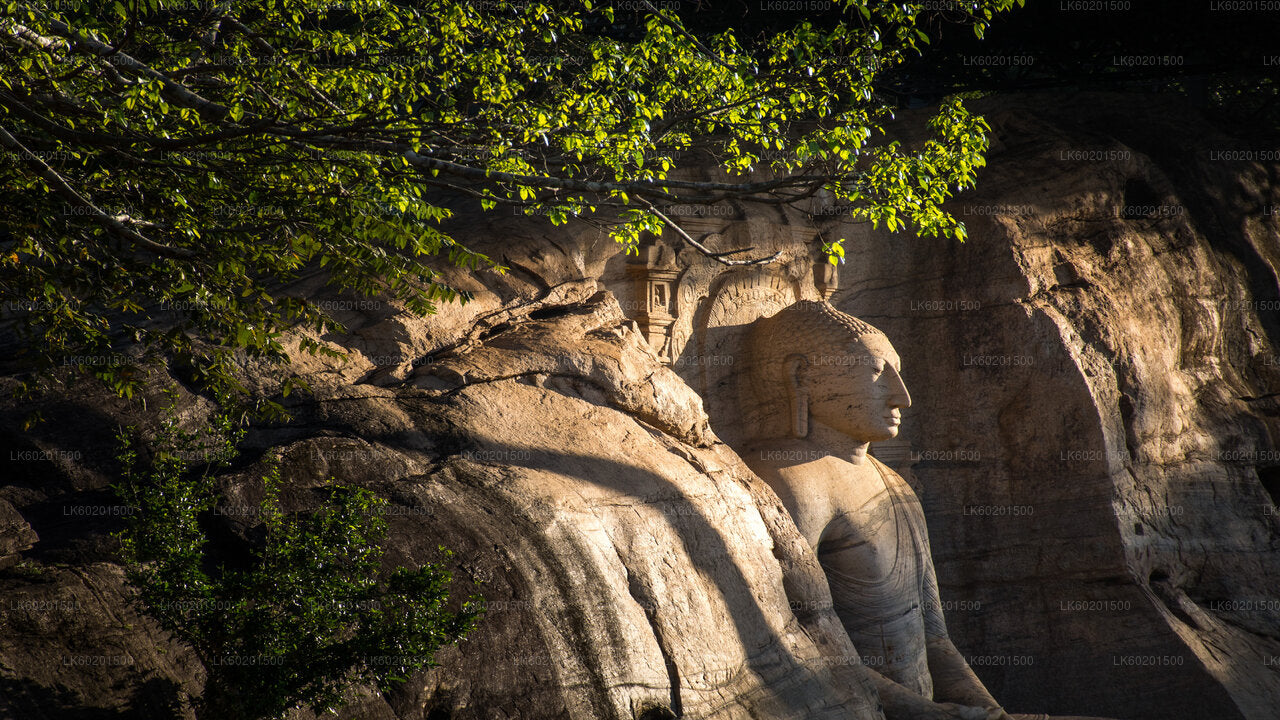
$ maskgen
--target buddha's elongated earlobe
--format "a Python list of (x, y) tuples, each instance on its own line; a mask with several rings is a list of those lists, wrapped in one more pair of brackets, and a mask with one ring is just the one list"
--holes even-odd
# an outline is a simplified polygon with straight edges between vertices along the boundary
[(788, 357), (784, 363), (784, 371), (790, 404), (791, 412), (791, 435), (796, 438), (805, 438), (808, 434), (809, 400), (807, 390), (803, 384), (801, 376), (804, 368), (809, 363), (803, 355), (795, 354)]
[(807, 394), (802, 391), (797, 395), (793, 404), (792, 433), (794, 437), (802, 439), (808, 436), (808, 401)]

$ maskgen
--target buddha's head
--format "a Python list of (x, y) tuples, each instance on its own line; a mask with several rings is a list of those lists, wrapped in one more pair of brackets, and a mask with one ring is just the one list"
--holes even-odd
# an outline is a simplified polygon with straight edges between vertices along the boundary
[(861, 442), (876, 442), (896, 437), (901, 419), (901, 410), (911, 405), (910, 397), (900, 376), (900, 359), (884, 334), (874, 327), (831, 306), (828, 302), (801, 301), (753, 324), (746, 341), (751, 358), (753, 388), (764, 437), (807, 437), (814, 422)]

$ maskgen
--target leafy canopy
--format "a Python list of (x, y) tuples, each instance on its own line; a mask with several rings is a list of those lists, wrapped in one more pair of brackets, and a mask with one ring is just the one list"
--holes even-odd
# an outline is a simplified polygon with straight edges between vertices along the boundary
[[(835, 2), (827, 14), (777, 13), (757, 31), (702, 25), (641, 0), (630, 13), (589, 1), (321, 0), (0, 0), (0, 175), (6, 202), (0, 221), (0, 291), (8, 301), (1, 317), (26, 332), (29, 365), (74, 364), (131, 395), (138, 347), (184, 358), (201, 380), (234, 389), (231, 364), (236, 354), (283, 359), (282, 332), (299, 324), (319, 330), (339, 327), (324, 309), (284, 290), (286, 283), (317, 273), (351, 292), (392, 297), (419, 314), (463, 294), (441, 280), (442, 262), (475, 271), (503, 269), (443, 232), (442, 193), (467, 195), (486, 209), (513, 207), (559, 224), (575, 220), (600, 224), (631, 250), (646, 231), (696, 243), (663, 208), (669, 204), (802, 203), (818, 195), (847, 208), (853, 220), (964, 240), (964, 225), (941, 210), (940, 202), (972, 183), (986, 146), (985, 125), (954, 99), (942, 103), (924, 145), (908, 148), (876, 136), (892, 111), (876, 93), (876, 78), (928, 42), (921, 3)], [(977, 35), (1016, 0), (978, 0), (956, 4)], [(695, 181), (681, 169), (717, 163), (725, 172), (718, 181)], [(764, 261), (730, 252), (713, 255), (726, 264)], [(844, 252), (836, 240), (823, 246), (834, 263)]]

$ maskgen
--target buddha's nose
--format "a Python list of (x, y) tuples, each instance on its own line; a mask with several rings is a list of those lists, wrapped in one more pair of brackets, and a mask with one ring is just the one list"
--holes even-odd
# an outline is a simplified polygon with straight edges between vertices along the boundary
[(911, 406), (911, 399), (909, 394), (901, 377), (896, 370), (890, 366), (885, 369), (889, 375), (888, 382), (889, 395), (887, 399), (889, 407), (903, 408), (907, 408)]

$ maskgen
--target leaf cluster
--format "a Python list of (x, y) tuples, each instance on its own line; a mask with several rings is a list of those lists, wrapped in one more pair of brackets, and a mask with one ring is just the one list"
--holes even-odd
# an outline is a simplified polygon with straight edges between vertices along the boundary
[(191, 646), (206, 668), (207, 680), (198, 708), (201, 716), (231, 720), (280, 717), (294, 706), (306, 705), (318, 712), (339, 706), (348, 683), (371, 683), (385, 691), (431, 663), (436, 650), (467, 635), (483, 610), (474, 597), (457, 614), (446, 610), (452, 574), (439, 563), (382, 573), (382, 545), (386, 537), (385, 502), (366, 489), (336, 485), (326, 488), (327, 499), (319, 512), (295, 514), (281, 509), (279, 465), (273, 463), (264, 478), (266, 494), (256, 511), (265, 539), (243, 566), (219, 563), (204, 526), (218, 499), (209, 470), (233, 458), (238, 433), (228, 415), (220, 415), (208, 433), (183, 432), (170, 415), (155, 436), (153, 458), (148, 468), (140, 469), (138, 442), (122, 431), (119, 457), (126, 470), (116, 489), (122, 500), (137, 509), (120, 538), (130, 580), (138, 589), (142, 607), (166, 629)]

